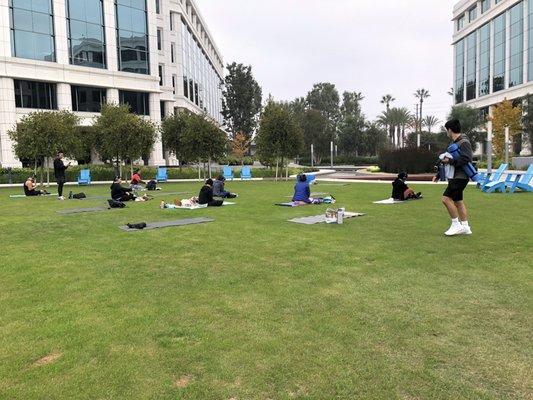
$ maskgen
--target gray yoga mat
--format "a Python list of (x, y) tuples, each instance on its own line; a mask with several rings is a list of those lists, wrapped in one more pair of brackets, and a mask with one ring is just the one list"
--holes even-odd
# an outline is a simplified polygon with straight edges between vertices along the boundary
[(94, 207), (90, 208), (84, 208), (70, 209), (60, 210), (56, 212), (63, 215), (67, 215), (83, 213), (98, 212), (105, 211), (109, 210), (109, 207)]
[(13, 198), (32, 198), (47, 197), (51, 197), (56, 196), (59, 194), (57, 193), (51, 193), (46, 195), (32, 196), (27, 196), (23, 194), (15, 195), (11, 195), (8, 197)]
[(147, 223), (147, 226), (143, 230), (137, 229), (131, 229), (126, 226), (120, 226), (119, 228), (127, 232), (150, 230), (154, 229), (171, 227), (198, 224), (206, 223), (215, 221), (213, 220), (215, 219), (199, 217), (201, 218), (195, 218), (183, 219), (171, 221), (165, 221), (161, 222)]
[[(324, 214), (319, 215), (306, 217), (296, 218), (287, 221), (291, 222), (308, 225), (312, 225), (320, 223), (326, 223), (326, 218)], [(366, 214), (362, 213), (345, 212), (344, 218), (347, 219), (347, 218), (351, 218), (363, 216)]]

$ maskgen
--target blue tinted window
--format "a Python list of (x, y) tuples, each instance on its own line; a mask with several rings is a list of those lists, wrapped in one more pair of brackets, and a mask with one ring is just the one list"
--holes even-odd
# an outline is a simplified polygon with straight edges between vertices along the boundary
[(505, 44), (505, 14), (502, 14), (493, 20), (494, 37), (494, 61), (493, 74), (494, 72), (493, 81), (493, 93), (505, 89)]
[(98, 68), (106, 68), (106, 50), (103, 13), (102, 0), (68, 0), (68, 18), (69, 30), (68, 34), (70, 63), (76, 65)]
[(11, 38), (12, 52), (14, 57), (26, 58), (47, 61), (55, 61), (54, 31), (52, 9), (50, 0), (12, 0), (10, 9), (11, 15)]
[(117, 27), (116, 31), (118, 47), (118, 52), (119, 70), (121, 71), (145, 74), (149, 74), (148, 38), (147, 31), (147, 24), (146, 5), (144, 0), (116, 0), (116, 23)]
[(102, 104), (106, 103), (106, 89), (93, 87), (77, 86), (72, 86), (71, 89), (72, 101), (72, 105), (73, 111), (90, 112), (100, 112)]
[(491, 25), (487, 24), (479, 29), (480, 51), (480, 69), (479, 96), (481, 96), (489, 94), (490, 86), (490, 26)]
[(149, 94), (144, 92), (124, 91), (119, 91), (119, 96), (120, 104), (125, 104), (129, 105), (131, 112), (136, 114), (143, 115), (149, 115)]
[(520, 84), (523, 82), (523, 27), (524, 29), (523, 20), (523, 3), (521, 2), (510, 9), (510, 53), (509, 88)]
[(56, 85), (51, 83), (20, 80), (14, 80), (15, 94), (15, 99), (16, 107), (21, 108), (48, 109), (57, 109), (56, 89)]

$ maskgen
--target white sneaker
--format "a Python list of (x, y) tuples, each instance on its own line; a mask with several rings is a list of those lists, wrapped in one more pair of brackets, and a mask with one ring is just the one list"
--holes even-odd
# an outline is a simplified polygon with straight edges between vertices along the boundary
[(465, 231), (461, 234), (466, 235), (472, 235), (472, 231), (470, 227), (468, 226), (463, 226), (463, 229)]
[(453, 236), (465, 234), (465, 228), (461, 225), (455, 225), (457, 226), (452, 225), (444, 234), (447, 236)]
[(59, 195), (58, 200), (64, 200), (66, 199), (62, 196), (60, 196)]

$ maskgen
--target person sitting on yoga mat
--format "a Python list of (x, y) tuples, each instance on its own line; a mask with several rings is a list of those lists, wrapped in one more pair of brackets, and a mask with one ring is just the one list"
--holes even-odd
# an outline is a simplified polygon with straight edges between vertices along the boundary
[(213, 195), (213, 179), (207, 179), (204, 186), (201, 189), (198, 197), (199, 199), (199, 204), (206, 204), (209, 206), (214, 207), (223, 206), (223, 200), (214, 200)]
[(35, 178), (31, 177), (28, 177), (23, 186), (24, 188), (24, 192), (25, 196), (37, 196), (50, 194), (45, 190), (37, 190), (36, 187)]
[(116, 177), (113, 183), (110, 188), (111, 190), (111, 196), (113, 200), (121, 201), (123, 202), (135, 200), (135, 195), (133, 195), (131, 188), (127, 188), (122, 186), (122, 181), (120, 177)]
[(215, 181), (213, 183), (213, 193), (215, 197), (228, 198), (234, 198), (238, 197), (238, 195), (225, 190), (225, 181), (226, 179), (221, 175), (219, 175)]
[(309, 204), (313, 203), (313, 200), (310, 195), (311, 195), (309, 183), (307, 182), (307, 178), (305, 174), (298, 175), (298, 180), (294, 188), (294, 194), (292, 200), (292, 202), (302, 205)]
[(417, 199), (421, 197), (421, 192), (415, 193), (413, 189), (409, 188), (405, 182), (409, 175), (405, 172), (400, 172), (397, 177), (392, 183), (393, 188), (392, 193), (392, 199), (402, 201), (410, 199)]
[(133, 172), (132, 177), (130, 183), (131, 188), (134, 190), (139, 190), (143, 189), (141, 185), (142, 184), (147, 184), (142, 180), (139, 169), (135, 169)]

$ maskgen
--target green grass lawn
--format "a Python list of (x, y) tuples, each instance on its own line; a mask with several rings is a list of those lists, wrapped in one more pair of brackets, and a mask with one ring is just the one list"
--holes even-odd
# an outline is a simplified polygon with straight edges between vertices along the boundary
[[(341, 186), (318, 184), (312, 190), (332, 193), (347, 210), (368, 213), (364, 217), (345, 221), (344, 225), (305, 226), (286, 222), (289, 218), (323, 213), (328, 206), (312, 206), (293, 209), (272, 206), (292, 193), (292, 183), (254, 182), (229, 182), (228, 188), (239, 193), (236, 206), (196, 211), (159, 210), (158, 201), (131, 204), (125, 209), (100, 213), (60, 216), (57, 209), (98, 206), (103, 200), (59, 201), (55, 198), (9, 199), (21, 189), (0, 189), (0, 399), (466, 399), (531, 399), (533, 390), (532, 363), (532, 308), (533, 198), (530, 194), (486, 195), (470, 187), (466, 194), (474, 236), (444, 238), (449, 221), (439, 200), (443, 186), (421, 186), (425, 200), (394, 206), (375, 205), (371, 202), (388, 197), (390, 185), (356, 184)], [(159, 221), (205, 215), (217, 221), (208, 224), (132, 233), (121, 232), (116, 226), (129, 222)], [(166, 184), (163, 190), (197, 192), (198, 184)], [(82, 188), (88, 195), (106, 195), (107, 187)]]

